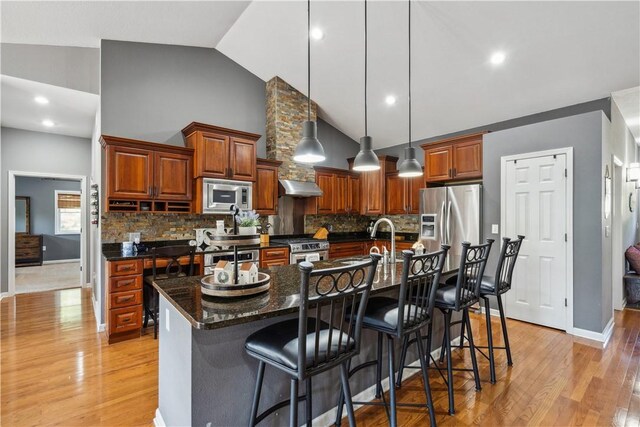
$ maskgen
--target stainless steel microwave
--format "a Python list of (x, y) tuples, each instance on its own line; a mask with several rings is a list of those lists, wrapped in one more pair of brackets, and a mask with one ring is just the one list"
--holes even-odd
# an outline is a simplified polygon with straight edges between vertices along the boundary
[(231, 214), (230, 208), (233, 204), (243, 210), (252, 210), (252, 183), (248, 182), (205, 178), (203, 181), (203, 214)]

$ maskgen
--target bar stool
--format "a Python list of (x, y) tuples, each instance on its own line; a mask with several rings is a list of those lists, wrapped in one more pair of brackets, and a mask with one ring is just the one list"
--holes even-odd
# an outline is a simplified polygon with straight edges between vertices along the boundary
[[(485, 244), (473, 246), (468, 242), (463, 242), (458, 274), (447, 281), (445, 285), (439, 287), (436, 293), (435, 307), (442, 312), (445, 322), (443, 344), (441, 348), (440, 362), (442, 362), (446, 352), (447, 362), (447, 378), (445, 379), (439, 366), (434, 359), (434, 365), (447, 384), (449, 401), (449, 414), (453, 415), (455, 411), (453, 381), (453, 371), (468, 371), (473, 372), (477, 392), (481, 389), (480, 380), (472, 332), (468, 312), (469, 307), (479, 301), (480, 286), (491, 247), (494, 241), (493, 239), (487, 239)], [(450, 327), (459, 323), (467, 326), (468, 332), (466, 337), (462, 328), (460, 337), (461, 345), (467, 339), (469, 346), (472, 363), (472, 369), (464, 368), (452, 368), (451, 336)], [(458, 312), (462, 311), (462, 319), (452, 323), (451, 319), (453, 311)], [(427, 340), (428, 348), (431, 349), (431, 333)]]
[[(506, 350), (508, 366), (513, 366), (508, 336), (506, 321), (501, 296), (511, 288), (512, 276), (515, 265), (522, 242), (525, 236), (518, 234), (517, 239), (511, 240), (507, 237), (504, 237), (497, 267), (495, 277), (484, 276), (482, 279), (480, 290), (480, 296), (484, 302), (486, 321), (488, 342), (488, 346), (475, 346), (480, 349), (484, 348), (488, 349), (488, 355), (479, 350), (482, 355), (489, 360), (490, 366), (490, 382), (495, 384), (496, 380), (494, 349), (502, 349)], [(492, 328), (490, 316), (490, 295), (496, 298), (499, 311), (504, 342), (504, 346), (493, 346)]]
[[(186, 245), (175, 246), (155, 247), (151, 249), (152, 257), (152, 275), (144, 277), (143, 296), (143, 311), (144, 315), (143, 328), (147, 327), (149, 318), (152, 318), (154, 322), (154, 339), (157, 339), (159, 310), (159, 295), (157, 291), (153, 286), (154, 281), (187, 276), (194, 276), (195, 247)], [(163, 259), (169, 258), (163, 274), (159, 269), (158, 262), (158, 258)], [(179, 259), (186, 256), (190, 257), (186, 272), (184, 271)]]
[[(300, 309), (298, 318), (276, 323), (253, 333), (245, 341), (245, 349), (249, 355), (259, 360), (258, 372), (249, 425), (254, 426), (272, 413), (288, 404), (290, 408), (289, 426), (298, 426), (298, 401), (304, 400), (306, 404), (306, 426), (312, 426), (312, 377), (335, 367), (340, 367), (342, 391), (346, 397), (350, 424), (356, 425), (348, 380), (347, 362), (360, 351), (360, 344), (362, 321), (380, 255), (373, 254), (371, 258), (350, 266), (319, 270), (314, 270), (311, 263), (303, 262), (298, 265), (301, 273), (300, 294)], [(290, 398), (278, 403), (258, 414), (260, 397), (266, 363), (291, 376)], [(301, 380), (305, 382), (306, 394), (298, 398), (298, 384)]]
[[(436, 421), (428, 375), (426, 354), (423, 348), (420, 329), (431, 324), (437, 288), (449, 246), (443, 245), (441, 251), (415, 256), (412, 251), (403, 251), (403, 267), (398, 298), (382, 297), (372, 297), (364, 314), (363, 327), (378, 332), (377, 359), (357, 366), (349, 372), (349, 376), (368, 366), (376, 365), (376, 398), (382, 397), (391, 427), (397, 426), (397, 406), (425, 407), (425, 404), (400, 403), (396, 402), (394, 374), (395, 370), (394, 340), (408, 338), (415, 334), (427, 402), (431, 426), (436, 426)], [(382, 392), (382, 356), (383, 338), (387, 337), (390, 403), (387, 405)], [(343, 397), (341, 393), (338, 403), (338, 411), (335, 423), (337, 427), (341, 425)], [(357, 404), (379, 404), (371, 402), (353, 402)]]

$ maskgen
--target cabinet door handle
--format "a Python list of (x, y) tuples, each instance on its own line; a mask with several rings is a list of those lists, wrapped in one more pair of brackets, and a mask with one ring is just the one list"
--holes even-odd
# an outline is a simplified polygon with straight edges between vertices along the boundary
[(230, 173), (229, 174), (230, 179), (233, 175), (233, 168), (229, 168)]
[(152, 186), (149, 186), (148, 191), (149, 195), (152, 197), (153, 197), (153, 193)]
[(453, 168), (453, 176), (455, 177), (457, 175), (457, 171), (456, 168)]
[(453, 170), (451, 167), (449, 170), (449, 177), (453, 177)]

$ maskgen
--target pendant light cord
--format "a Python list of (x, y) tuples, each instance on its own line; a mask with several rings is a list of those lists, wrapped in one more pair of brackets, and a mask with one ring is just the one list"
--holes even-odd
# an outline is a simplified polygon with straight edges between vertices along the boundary
[(310, 37), (310, 0), (307, 1), (308, 5), (307, 11), (308, 17), (308, 29), (307, 33), (308, 39), (308, 56), (308, 77), (308, 121), (311, 121), (310, 110), (310, 79), (311, 75), (310, 66), (311, 57), (310, 52), (311, 46)]
[(409, 118), (409, 147), (412, 147), (412, 136), (411, 132), (412, 128), (412, 116), (411, 93), (411, 0), (409, 0), (408, 3), (408, 56), (408, 78), (409, 88), (408, 92)]
[(365, 36), (364, 44), (365, 50), (365, 62), (364, 83), (365, 95), (364, 93), (365, 104), (364, 109), (365, 115), (364, 119), (365, 129), (365, 136), (368, 136), (368, 124), (367, 91), (367, 85), (368, 63), (368, 27), (367, 20), (368, 22), (367, 4), (367, 0), (364, 1), (365, 11), (365, 20), (364, 24)]

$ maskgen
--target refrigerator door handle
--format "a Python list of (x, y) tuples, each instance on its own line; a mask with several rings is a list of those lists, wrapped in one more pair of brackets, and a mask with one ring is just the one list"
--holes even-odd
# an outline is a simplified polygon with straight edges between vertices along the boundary
[(447, 244), (450, 244), (450, 237), (451, 229), (450, 231), (451, 225), (450, 227), (451, 213), (451, 205), (452, 205), (451, 201), (448, 202), (447, 215), (447, 222), (446, 231), (447, 235), (446, 238)]
[(440, 234), (439, 238), (440, 240), (443, 244), (447, 244), (446, 237), (444, 233), (444, 226), (443, 228), (445, 217), (444, 219), (445, 209), (445, 202), (442, 202), (441, 209), (441, 214), (439, 223), (440, 227)]

